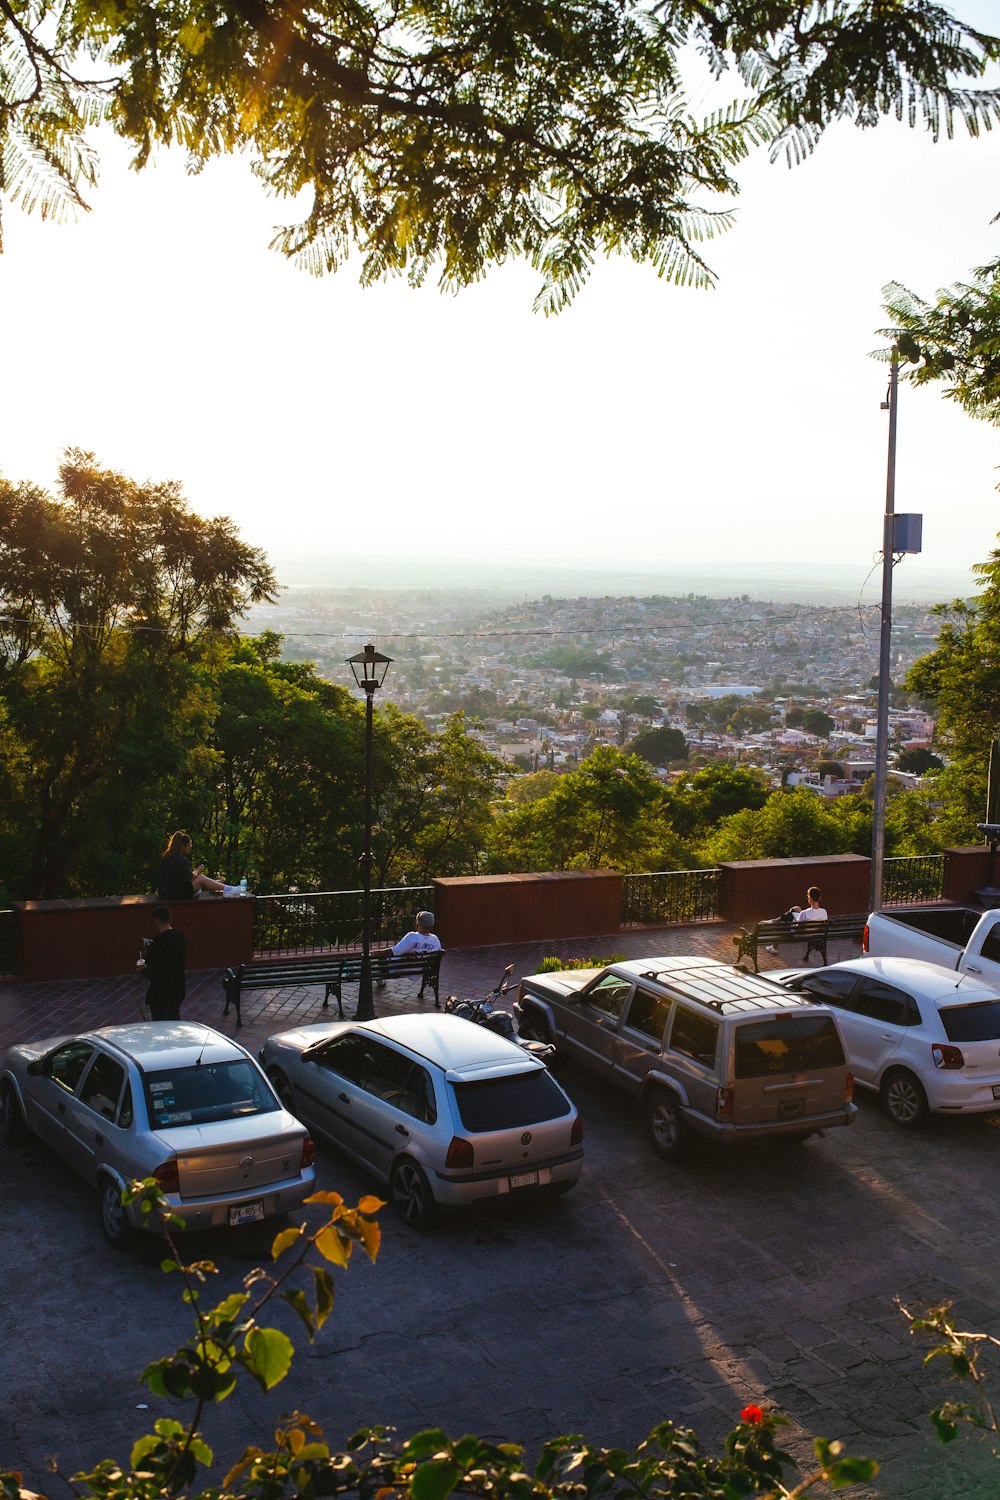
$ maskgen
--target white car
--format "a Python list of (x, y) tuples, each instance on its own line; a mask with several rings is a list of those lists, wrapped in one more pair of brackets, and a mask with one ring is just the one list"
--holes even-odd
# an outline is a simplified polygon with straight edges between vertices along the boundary
[(580, 1175), (583, 1160), (582, 1123), (574, 1105), (541, 1061), (487, 1028), (447, 1013), (403, 1015), (370, 1021), (312, 1024), (273, 1036), (261, 1048), (260, 1060), (280, 1100), (312, 1131), (320, 1133), (387, 1183), (392, 1203), (404, 1221), (418, 1228), (430, 1222), (437, 1210), (560, 1194), (571, 1188)]
[(769, 976), (794, 990), (819, 1000), (835, 1010), (857, 1084), (879, 1092), (886, 1112), (900, 1127), (913, 1128), (923, 1123), (929, 1111), (945, 1114), (964, 1114), (1000, 1111), (1000, 992), (943, 966), (912, 958), (860, 957), (818, 969), (769, 972)]

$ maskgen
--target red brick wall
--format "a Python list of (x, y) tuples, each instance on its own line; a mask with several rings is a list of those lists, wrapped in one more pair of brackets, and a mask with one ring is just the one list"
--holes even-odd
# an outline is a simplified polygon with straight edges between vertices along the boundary
[(560, 938), (583, 938), (617, 933), (620, 927), (621, 877), (617, 872), (601, 870), (434, 879), (436, 931), (446, 949)]
[(719, 914), (724, 920), (744, 924), (779, 915), (793, 905), (806, 906), (806, 891), (811, 884), (820, 887), (824, 906), (830, 915), (849, 914), (869, 911), (870, 860), (863, 856), (846, 854), (799, 859), (736, 861), (721, 864)]
[[(945, 873), (943, 893), (945, 900), (961, 906), (978, 906), (974, 893), (987, 885), (989, 850), (985, 845), (954, 848), (946, 851)], [(994, 876), (995, 881), (1000, 879), (1000, 854), (998, 854)]]
[[(108, 977), (133, 973), (143, 937), (156, 936), (151, 912), (159, 902), (156, 896), (141, 895), (118, 898), (15, 903), (16, 971), (19, 980)], [(220, 968), (252, 958), (253, 898), (204, 898), (171, 904), (174, 926), (186, 936), (188, 970)]]

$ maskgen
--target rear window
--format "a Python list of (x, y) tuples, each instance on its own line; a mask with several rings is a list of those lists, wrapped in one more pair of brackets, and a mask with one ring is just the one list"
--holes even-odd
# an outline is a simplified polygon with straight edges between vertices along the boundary
[(465, 1129), (471, 1133), (481, 1133), (530, 1125), (568, 1115), (571, 1108), (569, 1101), (545, 1070), (540, 1069), (493, 1078), (459, 1083), (453, 1085), (460, 1118)]
[(938, 1011), (949, 1042), (967, 1042), (1000, 1039), (1000, 1001), (958, 1006), (949, 1006)]
[(743, 1079), (845, 1065), (845, 1058), (839, 1035), (831, 1016), (790, 1016), (740, 1025), (736, 1030), (735, 1053), (735, 1075)]
[(236, 1060), (228, 1063), (195, 1066), (145, 1074), (144, 1083), (150, 1127), (155, 1130), (183, 1124), (199, 1124), (236, 1119), (278, 1110), (280, 1105), (263, 1075), (250, 1061)]

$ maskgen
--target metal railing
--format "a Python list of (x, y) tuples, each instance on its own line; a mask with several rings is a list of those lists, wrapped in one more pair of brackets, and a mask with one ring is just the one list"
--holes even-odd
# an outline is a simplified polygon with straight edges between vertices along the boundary
[[(288, 953), (325, 952), (361, 946), (363, 891), (301, 892), (256, 896), (254, 902), (253, 945), (256, 956), (265, 956)], [(371, 894), (371, 941), (376, 947), (395, 942), (412, 927), (415, 911), (429, 904), (432, 886), (372, 889)]]
[(674, 923), (684, 924), (715, 918), (718, 914), (719, 869), (710, 869), (628, 874), (622, 876), (621, 927), (652, 926)]
[(885, 858), (883, 868), (882, 905), (887, 906), (943, 900), (946, 858), (944, 854)]
[(11, 976), (15, 973), (15, 940), (14, 913), (13, 909), (2, 909), (0, 913), (0, 975)]

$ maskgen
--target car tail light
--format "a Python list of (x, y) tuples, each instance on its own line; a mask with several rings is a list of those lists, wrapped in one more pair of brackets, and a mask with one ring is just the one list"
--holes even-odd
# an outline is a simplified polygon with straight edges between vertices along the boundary
[(722, 1121), (731, 1120), (733, 1114), (734, 1092), (732, 1088), (719, 1088), (717, 1092), (716, 1119)]
[(866, 923), (863, 930), (863, 937), (862, 942), (863, 952), (867, 954), (869, 951), (869, 925)]
[(577, 1114), (572, 1127), (570, 1145), (574, 1146), (582, 1144), (583, 1138), (583, 1123), (581, 1115)]
[(311, 1137), (307, 1135), (302, 1142), (302, 1148), (300, 1166), (300, 1171), (313, 1166), (315, 1162), (315, 1146)]
[(943, 1044), (936, 1044), (931, 1047), (932, 1057), (935, 1067), (947, 1069), (961, 1069), (965, 1066), (963, 1054), (959, 1048), (951, 1045)]
[(152, 1174), (160, 1190), (165, 1194), (174, 1193), (179, 1193), (179, 1169), (177, 1157), (171, 1157), (159, 1165)]
[(455, 1136), (451, 1141), (447, 1152), (445, 1166), (451, 1169), (471, 1169), (474, 1164), (474, 1149), (471, 1142), (463, 1138)]
[(853, 1097), (854, 1087), (854, 1076), (852, 1072), (848, 1071), (845, 1077), (845, 1085), (844, 1092), (845, 1102), (851, 1102)]

